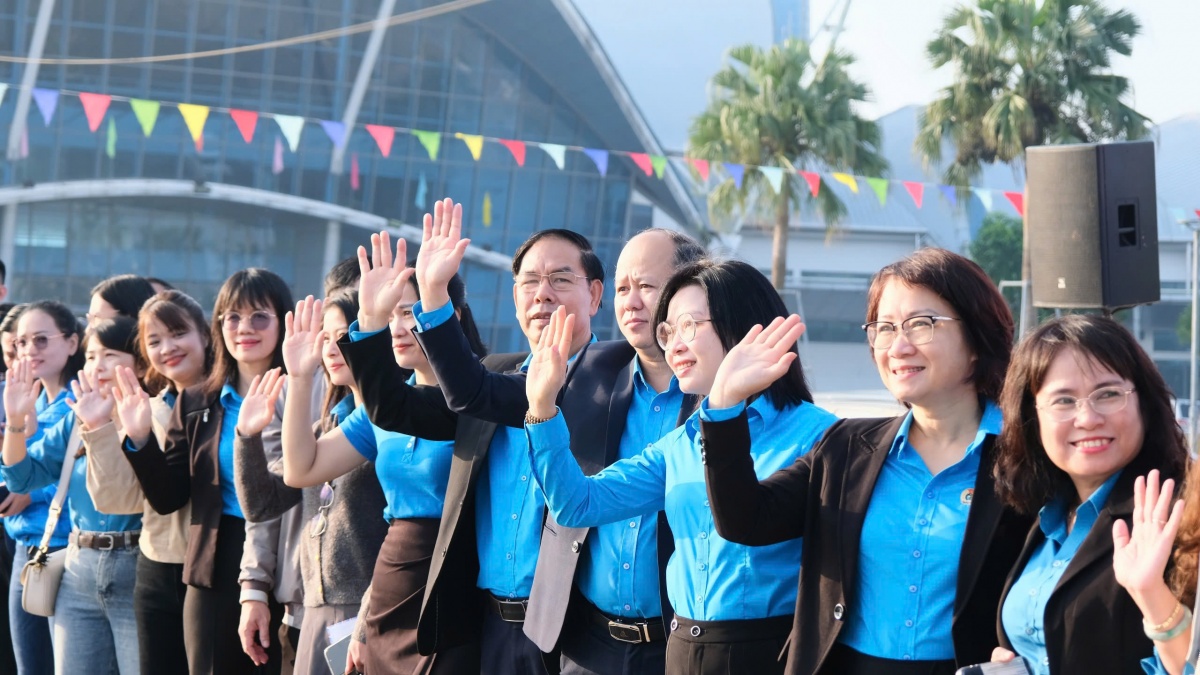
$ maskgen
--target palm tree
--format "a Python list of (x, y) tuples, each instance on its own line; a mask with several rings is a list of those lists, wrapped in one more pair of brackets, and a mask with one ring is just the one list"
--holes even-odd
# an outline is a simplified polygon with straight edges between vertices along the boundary
[[(1110, 11), (1098, 0), (978, 0), (976, 5), (959, 5), (946, 16), (940, 29), (927, 46), (927, 54), (935, 69), (950, 65), (956, 78), (921, 114), (915, 147), (929, 165), (941, 162), (943, 142), (949, 140), (955, 148), (955, 155), (944, 171), (945, 182), (965, 187), (988, 162), (1022, 163), (1026, 147), (1037, 145), (1138, 139), (1148, 134), (1149, 119), (1125, 103), (1130, 87), (1128, 80), (1110, 72), (1113, 54), (1130, 55), (1132, 39), (1141, 31), (1139, 21), (1127, 10)], [(1021, 274), (1027, 284), (1030, 277), (1028, 229), (1023, 242)], [(1036, 324), (1030, 303), (1022, 307), (1027, 327)]]
[[(820, 65), (814, 61), (806, 42), (789, 40), (764, 50), (751, 44), (730, 49), (726, 65), (711, 80), (712, 98), (706, 110), (692, 121), (688, 146), (688, 157), (749, 165), (739, 188), (731, 178), (724, 181), (707, 195), (712, 220), (726, 222), (732, 214), (748, 207), (771, 211), (774, 219), (772, 284), (783, 289), (787, 267), (787, 242), (789, 219), (793, 206), (813, 197), (796, 173), (800, 169), (824, 169), (880, 175), (886, 168), (886, 161), (879, 155), (880, 133), (876, 124), (858, 116), (853, 108), (868, 97), (868, 88), (852, 79), (845, 69), (854, 59), (844, 53), (830, 53)], [(845, 214), (845, 207), (831, 189), (819, 189), (815, 206), (827, 224), (834, 226)], [(777, 167), (784, 173), (777, 193), (760, 167)]]

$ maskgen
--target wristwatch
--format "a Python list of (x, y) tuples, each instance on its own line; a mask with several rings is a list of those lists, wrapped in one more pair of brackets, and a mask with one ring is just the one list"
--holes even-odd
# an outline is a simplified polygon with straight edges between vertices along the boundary
[(530, 426), (544, 423), (552, 419), (558, 415), (559, 410), (556, 408), (555, 414), (546, 418), (539, 418), (535, 416), (528, 410), (525, 417), (525, 424)]

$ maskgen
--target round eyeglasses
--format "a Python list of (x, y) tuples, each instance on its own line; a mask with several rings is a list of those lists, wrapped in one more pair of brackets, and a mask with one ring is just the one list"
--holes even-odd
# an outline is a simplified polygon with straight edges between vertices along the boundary
[(1129, 395), (1134, 392), (1134, 388), (1125, 389), (1115, 386), (1099, 388), (1086, 397), (1078, 398), (1067, 395), (1056, 395), (1043, 405), (1034, 406), (1044, 412), (1057, 422), (1066, 422), (1074, 420), (1084, 405), (1089, 405), (1094, 412), (1101, 415), (1108, 415), (1116, 413), (1127, 407)]
[(911, 317), (898, 324), (893, 322), (879, 321), (872, 322), (862, 325), (862, 329), (866, 332), (868, 344), (875, 350), (885, 350), (892, 346), (898, 333), (902, 332), (908, 342), (913, 345), (927, 344), (933, 340), (936, 323), (944, 321), (959, 321), (960, 319), (944, 316), (926, 315)]
[(262, 331), (267, 329), (271, 324), (271, 320), (277, 315), (264, 311), (255, 311), (247, 317), (244, 317), (240, 314), (236, 312), (227, 312), (221, 315), (221, 320), (226, 328), (232, 331), (237, 331), (244, 318), (248, 323), (252, 330), (257, 331)]
[(695, 337), (697, 324), (710, 323), (712, 319), (696, 319), (689, 314), (680, 314), (674, 326), (668, 322), (663, 322), (658, 325), (656, 331), (656, 338), (660, 347), (666, 352), (676, 332), (685, 343), (690, 343)]

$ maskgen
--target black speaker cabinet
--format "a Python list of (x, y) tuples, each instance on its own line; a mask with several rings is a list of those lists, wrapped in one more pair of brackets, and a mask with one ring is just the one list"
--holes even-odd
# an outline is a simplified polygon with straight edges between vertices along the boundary
[(1102, 144), (1029, 147), (1026, 154), (1026, 227), (1031, 240), (1032, 296), (1034, 306), (1053, 308), (1118, 308), (1159, 301), (1160, 293), (1154, 149), (1152, 141)]

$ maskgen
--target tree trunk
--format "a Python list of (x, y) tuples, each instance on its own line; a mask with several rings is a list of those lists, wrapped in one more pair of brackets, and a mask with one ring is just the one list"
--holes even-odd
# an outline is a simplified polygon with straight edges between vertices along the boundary
[(773, 236), (772, 263), (771, 273), (772, 283), (776, 289), (781, 290), (785, 287), (787, 266), (789, 218), (790, 214), (789, 205), (789, 193), (785, 186), (780, 192), (776, 206)]

